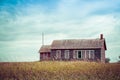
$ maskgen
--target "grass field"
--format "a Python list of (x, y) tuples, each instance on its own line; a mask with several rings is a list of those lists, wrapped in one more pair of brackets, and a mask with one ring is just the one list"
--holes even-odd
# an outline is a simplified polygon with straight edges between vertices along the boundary
[(0, 80), (120, 80), (120, 64), (115, 63), (110, 64), (106, 64), (90, 62), (82, 62), (78, 61), (72, 62), (58, 62), (46, 61), (48, 62), (42, 61), (44, 62), (33, 62), (15, 63), (0, 63)]

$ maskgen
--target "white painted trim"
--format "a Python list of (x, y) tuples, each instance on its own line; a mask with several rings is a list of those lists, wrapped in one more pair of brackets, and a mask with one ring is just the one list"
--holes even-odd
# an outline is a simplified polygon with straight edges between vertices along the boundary
[(77, 57), (77, 50), (73, 50), (73, 59), (76, 59)]
[[(92, 59), (90, 58), (94, 59), (94, 55), (95, 55), (94, 52), (94, 50), (89, 50), (89, 59)], [(92, 54), (93, 56), (91, 56)], [(91, 52), (92, 52), (92, 53), (91, 54)]]
[(61, 58), (61, 50), (56, 50), (56, 57), (57, 59)]
[(91, 51), (90, 49), (88, 55), (89, 53), (89, 60), (91, 57)]
[(70, 50), (66, 50), (65, 49), (64, 54), (65, 59), (69, 59), (70, 57)]
[(86, 51), (87, 50), (83, 50), (85, 51), (84, 55), (85, 53), (85, 60), (87, 58)]

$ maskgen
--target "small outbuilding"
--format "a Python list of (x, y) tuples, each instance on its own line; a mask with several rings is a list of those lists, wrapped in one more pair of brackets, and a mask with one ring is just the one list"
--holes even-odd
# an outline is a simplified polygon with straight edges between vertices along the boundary
[(39, 54), (40, 52), (40, 59), (43, 60), (50, 60), (51, 58), (50, 54), (51, 56), (51, 48), (50, 47), (52, 46), (48, 45), (43, 45), (40, 49)]

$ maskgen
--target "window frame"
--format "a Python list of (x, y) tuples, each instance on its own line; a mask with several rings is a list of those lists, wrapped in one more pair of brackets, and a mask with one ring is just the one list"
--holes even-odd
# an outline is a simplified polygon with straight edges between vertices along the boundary
[(70, 57), (70, 50), (65, 50), (64, 53), (64, 57), (65, 59), (69, 59)]
[(61, 58), (61, 50), (56, 50), (56, 58), (59, 59)]
[[(95, 50), (75, 50), (73, 51), (73, 59), (76, 59), (77, 58), (77, 59), (83, 59), (84, 57), (85, 59), (94, 59), (95, 58)], [(78, 55), (79, 54), (79, 51), (81, 51), (81, 58), (79, 58), (79, 55)], [(84, 51), (84, 54), (83, 54), (83, 51)], [(77, 55), (76, 54), (77, 54)], [(84, 56), (83, 56), (84, 55)]]
[[(94, 51), (95, 50), (89, 50), (89, 59), (94, 59), (95, 54)], [(93, 55), (93, 56), (92, 57), (92, 55)]]
[(77, 58), (77, 54), (78, 54), (77, 50), (74, 50), (73, 53), (73, 59), (76, 59)]

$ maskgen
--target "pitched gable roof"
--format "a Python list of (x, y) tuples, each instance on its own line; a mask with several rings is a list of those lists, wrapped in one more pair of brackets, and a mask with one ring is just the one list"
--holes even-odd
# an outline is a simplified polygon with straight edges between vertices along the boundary
[[(88, 49), (88, 48), (101, 48), (102, 47), (102, 44), (104, 45), (105, 49), (106, 50), (106, 44), (105, 44), (105, 39), (103, 39), (101, 40), (101, 39), (71, 39), (71, 40), (54, 40), (51, 46), (51, 49)], [(104, 43), (104, 44), (103, 44)]]
[(50, 52), (51, 50), (51, 46), (49, 45), (43, 45), (40, 49), (39, 51), (40, 53), (45, 52)]

